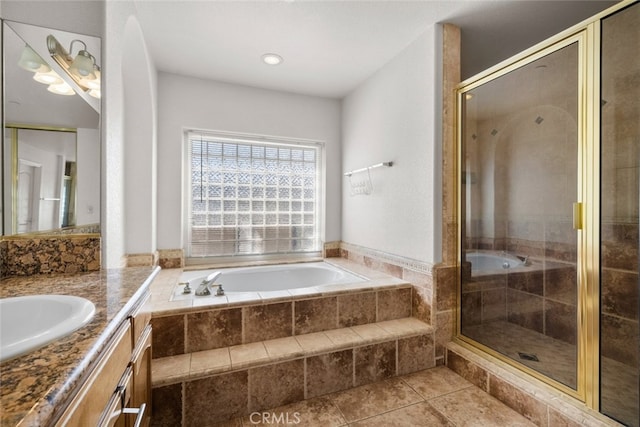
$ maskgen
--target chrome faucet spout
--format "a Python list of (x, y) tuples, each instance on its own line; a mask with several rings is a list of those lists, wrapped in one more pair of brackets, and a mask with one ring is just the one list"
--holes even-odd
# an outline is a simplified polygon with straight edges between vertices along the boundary
[(212, 294), (210, 288), (214, 283), (219, 276), (223, 274), (221, 273), (223, 272), (217, 271), (212, 273), (205, 277), (196, 290), (195, 294), (198, 296), (207, 296)]

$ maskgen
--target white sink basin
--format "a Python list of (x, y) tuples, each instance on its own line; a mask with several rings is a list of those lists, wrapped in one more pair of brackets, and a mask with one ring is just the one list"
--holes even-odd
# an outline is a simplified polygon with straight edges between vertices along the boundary
[(95, 305), (90, 301), (81, 297), (61, 295), (35, 295), (0, 299), (0, 362), (29, 352), (73, 332), (91, 320), (95, 312)]

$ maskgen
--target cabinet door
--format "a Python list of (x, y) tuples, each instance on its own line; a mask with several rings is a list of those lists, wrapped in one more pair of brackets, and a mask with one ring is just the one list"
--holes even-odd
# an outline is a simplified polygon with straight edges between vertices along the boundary
[[(130, 407), (139, 408), (144, 404), (146, 409), (143, 416), (142, 426), (149, 426), (151, 419), (151, 361), (152, 357), (151, 346), (151, 338), (152, 330), (151, 325), (147, 325), (143, 332), (136, 348), (136, 352), (133, 359), (133, 387)], [(130, 416), (128, 422), (128, 426), (133, 426), (135, 422), (135, 417)]]
[(118, 386), (122, 381), (122, 377), (131, 359), (132, 348), (131, 343), (131, 330), (130, 323), (126, 322), (116, 333), (112, 343), (105, 351), (104, 355), (94, 371), (66, 410), (56, 425), (62, 427), (76, 427), (97, 426), (105, 410)]
[(129, 406), (131, 401), (131, 396), (133, 374), (133, 370), (130, 365), (125, 371), (117, 387), (104, 411), (102, 419), (98, 425), (101, 427), (126, 427), (127, 417), (123, 412), (123, 408)]

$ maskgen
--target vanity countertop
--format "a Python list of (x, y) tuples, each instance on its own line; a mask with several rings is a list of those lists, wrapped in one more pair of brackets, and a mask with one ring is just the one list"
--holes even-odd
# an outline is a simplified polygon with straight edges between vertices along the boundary
[(122, 269), (112, 269), (93, 272), (62, 275), (30, 276), (5, 278), (0, 281), (0, 298), (39, 294), (77, 295), (91, 300), (96, 305), (96, 313), (90, 322), (73, 333), (28, 354), (0, 363), (0, 426), (40, 427), (50, 425), (60, 414), (76, 393), (93, 368), (98, 358), (122, 321), (126, 319), (140, 299), (147, 291), (152, 280), (159, 271), (159, 267), (131, 267)]

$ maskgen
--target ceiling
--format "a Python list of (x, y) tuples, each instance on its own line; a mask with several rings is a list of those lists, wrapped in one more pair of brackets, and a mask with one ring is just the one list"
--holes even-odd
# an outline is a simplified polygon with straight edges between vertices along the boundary
[[(462, 77), (468, 77), (616, 3), (612, 1), (531, 1), (527, 0), (471, 1), (392, 0), (354, 1), (263, 0), (259, 1), (227, 0), (199, 1), (134, 0), (139, 21), (154, 62), (159, 71), (250, 86), (332, 98), (344, 97), (410, 44), (429, 28), (438, 23), (454, 23), (462, 29)], [(268, 66), (260, 61), (264, 53), (278, 53), (285, 61), (278, 66)]]

